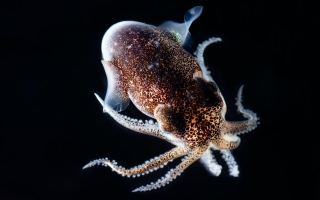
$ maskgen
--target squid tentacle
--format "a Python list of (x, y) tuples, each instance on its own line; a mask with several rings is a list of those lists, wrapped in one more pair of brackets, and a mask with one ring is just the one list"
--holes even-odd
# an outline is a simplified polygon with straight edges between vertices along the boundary
[(225, 161), (228, 167), (229, 171), (229, 173), (231, 176), (238, 177), (240, 172), (239, 173), (238, 166), (238, 165), (233, 156), (230, 150), (224, 150), (220, 149), (216, 146), (211, 143), (209, 148), (215, 151), (219, 150), (222, 155), (222, 157)]
[(242, 104), (242, 97), (243, 85), (239, 88), (238, 94), (236, 100), (236, 105), (238, 109), (238, 113), (239, 112), (248, 120), (240, 121), (224, 121), (223, 123), (221, 132), (224, 134), (228, 134), (237, 135), (241, 134), (246, 133), (255, 129), (259, 123), (259, 119), (256, 114), (252, 111), (248, 109), (244, 109), (243, 105)]
[(225, 161), (228, 167), (230, 176), (238, 177), (239, 175), (238, 165), (233, 156), (234, 155), (232, 155), (230, 150), (220, 150), (220, 152), (222, 155), (222, 157)]
[(141, 133), (149, 135), (160, 138), (169, 142), (170, 142), (166, 137), (166, 135), (159, 129), (158, 124), (158, 123), (153, 121), (152, 119), (143, 121), (125, 116), (125, 115), (120, 114), (116, 111), (111, 108), (107, 105), (105, 105), (102, 99), (95, 93), (94, 93), (97, 99), (103, 107), (103, 111), (104, 113), (108, 113), (113, 119), (123, 126), (131, 130)]
[(203, 73), (203, 76), (205, 80), (214, 82), (214, 81), (210, 74), (212, 74), (211, 73), (205, 65), (204, 60), (203, 54), (206, 47), (213, 43), (217, 42), (222, 41), (221, 38), (218, 38), (212, 37), (198, 45), (197, 49), (194, 53), (195, 56), (197, 61), (200, 66)]
[(202, 148), (198, 148), (194, 150), (188, 155), (187, 155), (181, 163), (174, 169), (169, 170), (166, 175), (161, 178), (158, 179), (155, 183), (151, 182), (151, 183), (145, 186), (142, 186), (132, 191), (132, 192), (143, 191), (148, 191), (154, 189), (160, 188), (160, 187), (170, 183), (172, 181), (178, 176), (189, 166), (194, 162), (199, 159), (207, 147), (203, 148), (202, 146)]
[(222, 168), (222, 166), (218, 164), (211, 151), (209, 147), (203, 154), (200, 158), (200, 163), (204, 165), (204, 166), (207, 170), (209, 172), (213, 175), (215, 176), (219, 176), (221, 172)]
[(83, 167), (83, 169), (91, 167), (95, 165), (99, 165), (100, 164), (107, 167), (108, 166), (119, 174), (129, 177), (134, 177), (142, 175), (147, 174), (156, 170), (160, 168), (162, 168), (170, 161), (171, 161), (176, 158), (187, 154), (190, 152), (190, 149), (185, 147), (176, 147), (160, 156), (153, 159), (148, 160), (144, 163), (140, 165), (134, 167), (130, 169), (127, 169), (119, 165), (118, 166), (116, 161), (112, 161), (107, 158), (101, 159), (99, 159), (92, 161)]

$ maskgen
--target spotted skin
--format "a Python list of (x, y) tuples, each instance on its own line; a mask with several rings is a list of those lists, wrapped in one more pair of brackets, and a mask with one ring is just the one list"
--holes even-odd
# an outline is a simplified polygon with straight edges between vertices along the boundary
[[(103, 53), (105, 49), (103, 64), (108, 78), (108, 89), (105, 101), (96, 95), (105, 112), (122, 125), (132, 130), (145, 134), (151, 135), (167, 141), (175, 145), (176, 147), (160, 156), (130, 169), (124, 168), (107, 158), (95, 160), (86, 165), (84, 169), (99, 164), (110, 167), (116, 172), (128, 177), (138, 177), (161, 168), (169, 162), (179, 157), (184, 156), (183, 160), (175, 169), (171, 169), (167, 174), (156, 182), (138, 188), (133, 192), (151, 190), (161, 187), (173, 180), (191, 164), (200, 158), (202, 163), (211, 174), (220, 175), (221, 167), (213, 157), (209, 150), (220, 150), (229, 168), (230, 175), (238, 176), (239, 172), (230, 150), (237, 148), (240, 143), (240, 139), (237, 135), (255, 129), (258, 123), (258, 118), (254, 112), (244, 109), (241, 103), (242, 86), (239, 91), (236, 104), (239, 112), (248, 120), (237, 122), (229, 122), (225, 119), (226, 107), (225, 102), (221, 93), (204, 64), (201, 52), (210, 44), (222, 40), (218, 38), (213, 38), (200, 44), (195, 58), (182, 48), (181, 39), (175, 33), (149, 25), (137, 22), (120, 22), (109, 29), (106, 34), (102, 43)], [(156, 120), (155, 124), (152, 120), (144, 123), (140, 120), (130, 118), (120, 114), (114, 109), (116, 104), (121, 111), (126, 107), (129, 100), (143, 113)]]
[(113, 58), (110, 62), (117, 70), (121, 77), (121, 81), (118, 85), (125, 97), (130, 98), (139, 109), (149, 116), (154, 117), (156, 107), (161, 104), (168, 108), (160, 110), (167, 110), (166, 118), (175, 118), (164, 123), (160, 121), (160, 125), (167, 126), (171, 124), (170, 128), (162, 128), (165, 130), (188, 142), (190, 146), (194, 147), (206, 142), (215, 134), (219, 134), (219, 130), (222, 116), (214, 113), (221, 113), (222, 104), (222, 100), (213, 84), (208, 83), (202, 78), (194, 78), (193, 74), (201, 69), (195, 60), (188, 52), (184, 51), (171, 33), (149, 26), (139, 24), (127, 26), (122, 29), (115, 34), (114, 43), (111, 48), (117, 50)]
[(117, 49), (109, 63), (117, 68), (119, 74), (121, 74), (121, 81), (119, 87), (126, 96), (130, 95), (133, 102), (137, 105), (141, 111), (150, 116), (154, 115), (154, 110), (158, 104), (166, 104), (177, 105), (182, 102), (182, 98), (186, 96), (186, 92), (192, 85), (193, 73), (202, 69), (190, 54), (183, 50), (178, 51), (181, 47), (172, 34), (154, 27), (140, 24), (134, 24), (126, 27), (115, 33), (110, 49)]

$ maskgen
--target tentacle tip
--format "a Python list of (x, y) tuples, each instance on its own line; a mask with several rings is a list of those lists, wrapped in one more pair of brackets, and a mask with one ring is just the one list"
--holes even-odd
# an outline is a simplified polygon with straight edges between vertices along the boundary
[(244, 84), (240, 86), (238, 93), (241, 94), (242, 94), (243, 88), (244, 88)]
[(101, 105), (104, 107), (104, 102), (100, 96), (96, 93), (94, 93), (95, 96)]
[(220, 42), (223, 40), (219, 37), (211, 37), (213, 38), (209, 38), (207, 41), (212, 43), (215, 42)]
[(234, 167), (231, 169), (230, 170), (229, 174), (231, 175), (229, 176), (238, 177), (239, 177), (239, 173), (240, 173), (237, 166), (235, 167)]
[(232, 171), (230, 174), (230, 176), (237, 177), (239, 177), (239, 171)]
[(132, 190), (132, 192), (136, 192), (140, 191), (140, 188), (135, 188), (137, 189)]
[(86, 164), (82, 169), (84, 169), (92, 167), (92, 164), (90, 163)]
[(100, 96), (96, 93), (94, 93), (95, 97), (100, 101), (100, 98), (102, 100)]

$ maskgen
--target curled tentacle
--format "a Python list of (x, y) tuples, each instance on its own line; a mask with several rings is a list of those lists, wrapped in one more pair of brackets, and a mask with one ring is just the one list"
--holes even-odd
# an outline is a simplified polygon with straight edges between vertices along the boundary
[(242, 85), (239, 90), (238, 93), (236, 100), (236, 104), (238, 108), (238, 112), (242, 113), (244, 117), (248, 119), (249, 120), (239, 121), (224, 121), (222, 127), (222, 131), (221, 129), (222, 134), (238, 135), (244, 133), (248, 132), (256, 128), (259, 123), (258, 121), (259, 119), (256, 114), (252, 111), (247, 109), (244, 109), (242, 103), (242, 97), (243, 85)]
[(206, 47), (211, 44), (220, 41), (222, 41), (221, 38), (218, 38), (212, 37), (202, 43), (198, 45), (196, 52), (194, 54), (196, 57), (196, 59), (201, 68), (203, 75), (204, 79), (208, 80), (206, 81), (210, 81), (214, 82), (213, 79), (210, 74), (211, 73), (207, 68), (205, 65), (204, 60), (203, 54)]

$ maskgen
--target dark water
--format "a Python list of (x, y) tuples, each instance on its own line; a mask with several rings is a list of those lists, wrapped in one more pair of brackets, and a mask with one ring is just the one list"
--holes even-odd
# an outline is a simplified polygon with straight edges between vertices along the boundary
[[(12, 2), (0, 6), (0, 68), (1, 100), (0, 143), (0, 199), (121, 199), (125, 198), (138, 199), (228, 199), (293, 198), (302, 193), (308, 199), (316, 199), (315, 192), (319, 185), (319, 131), (315, 128), (318, 121), (317, 74), (319, 49), (317, 44), (319, 40), (316, 28), (319, 24), (320, 16), (315, 6), (302, 1), (289, 1), (280, 3), (276, 1), (193, 1), (189, 3), (182, 1), (92, 1)], [(240, 178), (228, 177), (227, 169), (219, 154), (215, 155), (224, 168), (220, 177), (210, 176), (198, 161), (189, 167), (179, 179), (162, 189), (144, 193), (130, 193), (137, 187), (153, 182), (166, 173), (167, 168), (139, 179), (126, 179), (107, 168), (98, 167), (82, 170), (83, 166), (94, 159), (108, 156), (124, 166), (129, 167), (137, 165), (174, 147), (163, 141), (126, 130), (118, 125), (105, 114), (93, 94), (105, 95), (107, 81), (101, 62), (100, 44), (104, 32), (114, 23), (125, 20), (132, 20), (158, 25), (167, 20), (182, 21), (185, 11), (196, 5), (205, 6), (202, 15), (192, 25), (190, 30), (195, 45), (189, 48), (192, 52), (197, 44), (213, 36), (222, 37), (222, 42), (210, 46), (205, 53), (205, 60), (224, 96), (228, 107), (227, 120), (243, 119), (236, 113), (235, 98), (238, 88), (244, 83), (244, 106), (256, 112), (262, 121), (257, 129), (242, 136), (242, 144), (233, 153), (240, 167)], [(147, 119), (131, 104), (125, 113), (133, 117)], [(178, 163), (171, 163), (171, 168)]]

